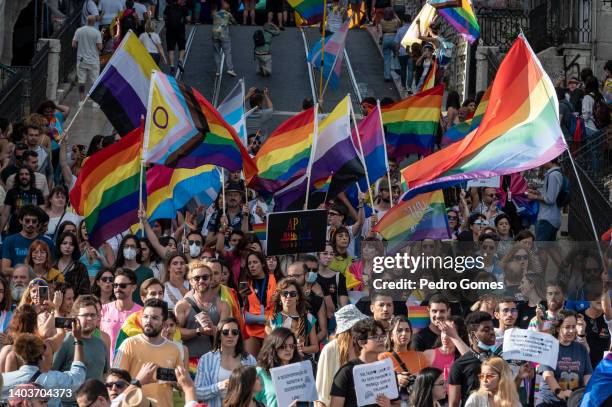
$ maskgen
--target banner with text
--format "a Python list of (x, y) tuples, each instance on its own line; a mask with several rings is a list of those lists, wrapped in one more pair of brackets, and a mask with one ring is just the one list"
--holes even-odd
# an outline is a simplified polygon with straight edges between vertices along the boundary
[(279, 407), (287, 407), (295, 400), (307, 402), (314, 401), (318, 398), (311, 362), (309, 361), (304, 361), (270, 369), (270, 373), (277, 397), (277, 403)]
[(389, 357), (381, 361), (366, 364), (358, 365), (353, 368), (353, 375), (358, 406), (363, 406), (372, 404), (376, 404), (376, 398), (380, 393), (392, 400), (398, 398), (398, 387), (395, 373), (393, 369), (393, 363)]
[(556, 369), (559, 348), (559, 344), (558, 340), (549, 334), (517, 328), (513, 328), (504, 332), (503, 347), (503, 357), (507, 360), (522, 360), (539, 363)]
[(327, 227), (327, 211), (322, 209), (320, 210), (314, 210), (296, 211), (272, 213), (268, 215), (267, 235), (267, 256), (317, 252), (323, 251), (325, 247)]

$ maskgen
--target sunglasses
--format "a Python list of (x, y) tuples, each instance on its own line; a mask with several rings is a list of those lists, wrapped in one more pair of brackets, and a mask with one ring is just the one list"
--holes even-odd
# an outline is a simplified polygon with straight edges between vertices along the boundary
[(191, 247), (191, 245), (201, 246), (202, 244), (202, 242), (201, 241), (189, 240), (188, 243)]
[(490, 380), (495, 378), (499, 376), (496, 374), (482, 374), (482, 373), (478, 375), (478, 376), (480, 380), (484, 380), (485, 379)]
[(281, 295), (286, 298), (294, 298), (298, 296), (298, 292), (296, 291), (282, 291)]
[(487, 224), (487, 222), (486, 221), (478, 220), (480, 221), (476, 221), (475, 220), (474, 225), (480, 226), (483, 226)]
[(99, 281), (106, 283), (112, 283), (114, 281), (114, 277), (103, 277), (99, 279), (101, 280)]
[(113, 382), (109, 382), (105, 383), (105, 387), (109, 389), (111, 389), (114, 387), (115, 387), (121, 390), (127, 387), (128, 383), (122, 380), (120, 380)]
[(310, 272), (318, 272), (318, 268), (314, 267), (316, 268), (308, 268), (306, 269)]
[(527, 255), (516, 255), (512, 257), (516, 261), (525, 261), (529, 259), (529, 256)]
[(228, 336), (229, 336), (231, 332), (232, 337), (233, 336), (238, 336), (240, 333), (241, 332), (237, 329), (223, 329), (221, 332), (223, 336), (227, 337)]
[(208, 281), (210, 279), (210, 275), (196, 275), (191, 278), (196, 282), (203, 281)]
[(125, 289), (129, 286), (133, 284), (131, 283), (113, 283), (112, 285), (116, 290), (116, 288)]
[(291, 351), (295, 349), (296, 347), (296, 345), (294, 344), (284, 344), (278, 347), (279, 350), (291, 350)]
[(459, 218), (456, 216), (448, 216), (448, 220), (456, 220)]

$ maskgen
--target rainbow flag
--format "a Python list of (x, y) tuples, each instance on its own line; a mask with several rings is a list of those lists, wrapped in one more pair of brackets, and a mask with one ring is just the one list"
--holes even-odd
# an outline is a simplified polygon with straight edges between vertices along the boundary
[(567, 147), (559, 124), (558, 103), (553, 85), (522, 33), (515, 42), (501, 64), (491, 88), (490, 100), (480, 125), (461, 141), (453, 144), (403, 169), (403, 174), (410, 189), (401, 200), (409, 200), (417, 194), (451, 186), (466, 180), (498, 176), (520, 172), (540, 166), (564, 152)]
[(294, 9), (304, 21), (304, 25), (310, 25), (319, 23), (323, 21), (324, 13), (324, 0), (288, 0), (288, 2), (293, 9)]
[(417, 241), (425, 239), (448, 239), (450, 235), (446, 213), (446, 209), (442, 190), (438, 190), (419, 195), (409, 200), (401, 201), (392, 207), (375, 226), (373, 230), (379, 233), (389, 242), (388, 251), (390, 247), (397, 247), (409, 241)]
[(257, 190), (263, 194), (268, 194), (276, 192), (298, 177), (306, 173), (312, 145), (312, 135), (314, 131), (314, 107), (313, 107), (290, 118), (284, 122), (267, 138), (254, 158), (257, 173), (244, 174), (249, 187)]
[(138, 127), (119, 141), (99, 151), (85, 160), (79, 173), (75, 184), (70, 193), (71, 204), (77, 213), (85, 218), (89, 239), (93, 247), (99, 247), (108, 239), (129, 229), (138, 219), (137, 215), (139, 204), (140, 174), (143, 133), (142, 128)]
[[(373, 185), (379, 178), (386, 175), (388, 168), (388, 162), (387, 158), (384, 134), (384, 130), (382, 126), (380, 108), (378, 105), (358, 124), (358, 131), (363, 151), (365, 170), (367, 173), (370, 181)], [(370, 186), (368, 185), (365, 176), (358, 181), (362, 191), (368, 190)], [(353, 129), (352, 134), (353, 143), (359, 152), (359, 142), (355, 129)]]
[(389, 157), (394, 158), (402, 158), (411, 153), (426, 155), (432, 153), (435, 143), (435, 138), (440, 118), (442, 99), (444, 91), (444, 85), (439, 85), (431, 89), (414, 95), (394, 104), (386, 106), (381, 109), (383, 123), (385, 127), (387, 145)]
[(421, 92), (434, 88), (435, 84), (436, 77), (438, 65), (437, 60), (434, 60), (433, 64), (431, 65), (425, 78), (421, 86), (418, 90), (418, 92)]
[(160, 165), (156, 165), (146, 171), (147, 197), (147, 216), (150, 221), (161, 218), (172, 219), (176, 216), (177, 210), (182, 209), (193, 197), (199, 196), (201, 204), (209, 205), (213, 203), (217, 197), (221, 188), (220, 172), (216, 166), (210, 165), (205, 165), (192, 169), (178, 168), (174, 169)]
[(154, 163), (176, 168), (196, 168), (206, 164), (218, 165), (232, 171), (242, 170), (246, 172), (253, 171), (255, 166), (233, 127), (228, 124), (217, 110), (195, 89), (179, 82), (171, 76), (155, 71), (152, 77), (148, 108), (149, 114), (146, 121), (143, 159), (148, 163)]
[(140, 126), (141, 116), (146, 116), (151, 76), (153, 70), (160, 70), (137, 36), (130, 30), (124, 37), (122, 41), (103, 70), (90, 89), (88, 97), (98, 103), (110, 122), (117, 132), (123, 136)]
[(411, 323), (412, 329), (421, 329), (425, 328), (429, 325), (430, 321), (428, 310), (428, 306), (408, 306), (408, 319)]
[(455, 7), (439, 9), (437, 10), (447, 21), (451, 25), (468, 41), (472, 44), (480, 35), (480, 28), (470, 0), (462, 0), (462, 4), (461, 7)]
[(267, 225), (264, 221), (264, 223), (253, 224), (253, 232), (257, 238), (261, 241), (265, 241), (266, 239), (266, 231)]
[(321, 192), (327, 192), (329, 189), (333, 176), (333, 171), (330, 175), (325, 178), (323, 178), (314, 182), (314, 186), (316, 191)]
[(482, 98), (472, 118), (458, 124), (448, 129), (444, 134), (440, 145), (445, 146), (462, 139), (479, 126), (481, 122), (489, 102), (491, 86), (488, 87)]

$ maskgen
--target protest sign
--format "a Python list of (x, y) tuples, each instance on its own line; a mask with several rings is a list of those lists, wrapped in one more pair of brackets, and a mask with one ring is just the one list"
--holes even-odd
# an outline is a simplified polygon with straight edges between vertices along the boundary
[(474, 187), (487, 187), (500, 188), (500, 178), (501, 177), (497, 176), (495, 177), (469, 180), (467, 183), (467, 188)]
[(505, 330), (503, 344), (503, 358), (507, 360), (521, 360), (539, 363), (556, 369), (559, 347), (559, 342), (552, 335), (524, 329), (514, 328), (506, 331)]
[(272, 213), (268, 215), (267, 234), (267, 255), (281, 255), (303, 253), (319, 252), (325, 249), (327, 226), (327, 210), (314, 210), (296, 211)]
[(381, 361), (366, 364), (358, 365), (353, 368), (353, 375), (358, 406), (362, 406), (372, 404), (376, 404), (376, 398), (378, 394), (383, 394), (392, 400), (398, 398), (398, 387), (395, 373), (393, 369), (393, 364), (390, 358), (386, 358)]
[(308, 402), (317, 400), (318, 397), (311, 363), (310, 361), (304, 361), (270, 369), (270, 373), (277, 397), (277, 402), (279, 407), (287, 407), (295, 400)]

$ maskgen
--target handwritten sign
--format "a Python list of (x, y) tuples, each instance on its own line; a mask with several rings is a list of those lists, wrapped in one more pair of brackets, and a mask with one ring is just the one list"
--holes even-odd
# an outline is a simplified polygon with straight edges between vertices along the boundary
[(393, 364), (390, 358), (386, 358), (381, 361), (355, 366), (353, 369), (353, 375), (358, 406), (363, 406), (371, 404), (376, 404), (376, 398), (379, 394), (383, 394), (392, 400), (398, 398), (398, 388), (395, 374), (393, 368)]
[(521, 360), (539, 363), (556, 369), (559, 347), (559, 342), (552, 335), (524, 329), (514, 328), (506, 331), (505, 330), (503, 344), (503, 357), (507, 360)]
[(307, 253), (323, 251), (325, 249), (327, 220), (327, 210), (307, 210), (305, 211), (295, 211), (274, 213), (268, 214), (267, 237), (267, 255), (281, 255), (301, 253)]
[(312, 368), (312, 364), (308, 361), (296, 363), (270, 369), (270, 373), (277, 397), (277, 402), (279, 407), (288, 407), (294, 400), (303, 401), (315, 401), (318, 397)]
[(468, 181), (467, 186), (468, 188), (473, 187), (488, 187), (499, 188), (500, 186), (500, 178), (501, 177), (497, 176), (495, 177), (480, 179), (476, 179)]

